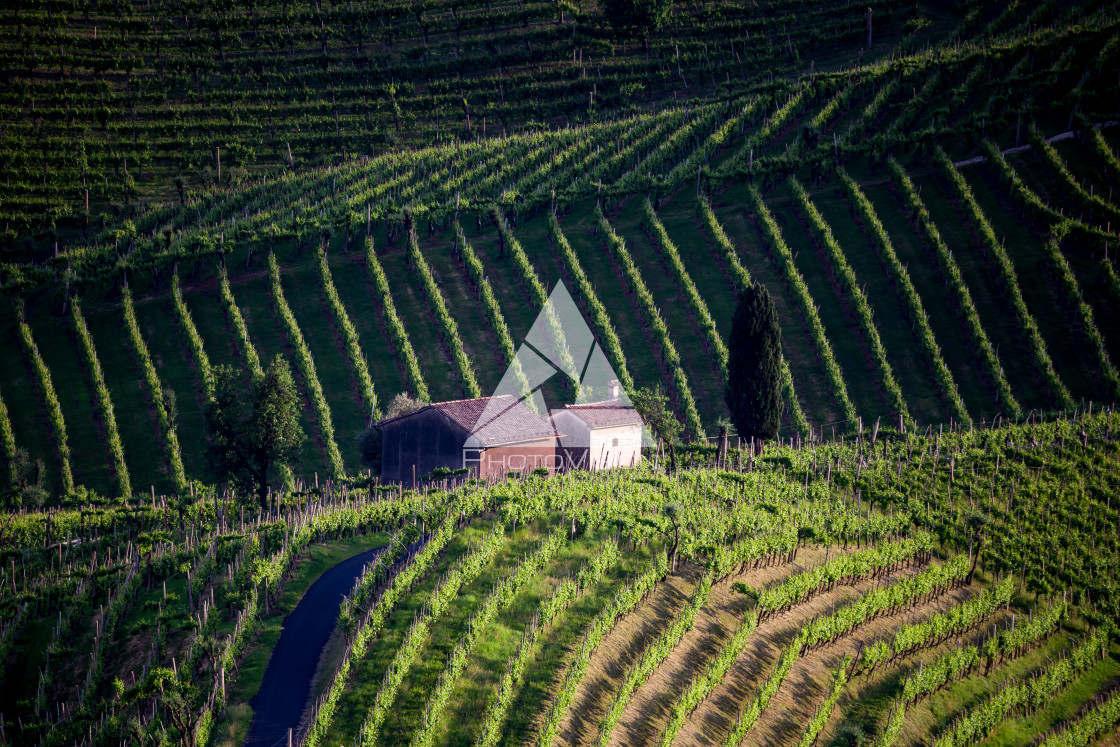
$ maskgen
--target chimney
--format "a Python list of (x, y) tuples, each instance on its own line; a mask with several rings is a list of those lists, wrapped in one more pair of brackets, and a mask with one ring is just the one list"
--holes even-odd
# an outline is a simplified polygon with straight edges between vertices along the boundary
[(618, 400), (620, 396), (620, 383), (618, 379), (612, 379), (608, 384), (608, 392), (610, 400)]

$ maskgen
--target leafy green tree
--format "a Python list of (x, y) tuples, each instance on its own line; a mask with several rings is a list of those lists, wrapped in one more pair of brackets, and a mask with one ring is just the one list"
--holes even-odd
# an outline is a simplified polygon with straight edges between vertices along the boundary
[(649, 34), (662, 28), (668, 18), (671, 5), (670, 0), (605, 0), (603, 7), (605, 18), (619, 32), (630, 35), (637, 34), (642, 36), (644, 46), (648, 49)]
[(262, 506), (267, 506), (269, 475), (273, 467), (293, 461), (304, 438), (299, 422), (299, 407), (296, 387), (287, 363), (278, 355), (260, 375), (254, 377), (247, 397), (241, 388), (239, 372), (230, 366), (220, 366), (214, 369), (214, 397), (207, 406), (205, 414), (209, 436), (208, 455), (212, 470), (222, 479), (229, 479), (247, 493), (255, 492)]
[(781, 335), (775, 308), (769, 293), (761, 284), (753, 283), (739, 293), (728, 344), (728, 378), (725, 396), (731, 419), (741, 438), (772, 439), (777, 435), (783, 408), (781, 393)]
[(12, 462), (9, 466), (10, 478), (10, 488), (6, 502), (11, 509), (23, 508), (32, 509), (38, 508), (46, 503), (49, 494), (44, 484), (45, 467), (42, 459), (32, 459), (29, 452), (23, 448), (17, 448)]
[(382, 447), (383, 440), (381, 431), (377, 426), (372, 426), (361, 433), (357, 438), (357, 443), (363, 464), (370, 470), (373, 475), (381, 475)]
[(197, 688), (190, 684), (182, 682), (174, 677), (164, 677), (160, 684), (163, 689), (162, 703), (165, 714), (180, 735), (180, 743), (188, 747), (195, 747), (196, 743), (195, 727), (198, 721), (196, 700), (198, 693)]
[(394, 396), (385, 411), (385, 419), (393, 418), (413, 412), (420, 409), (428, 404), (424, 399), (411, 397), (406, 392), (401, 392)]
[(837, 734), (836, 743), (853, 747), (862, 747), (868, 743), (868, 738), (866, 733), (862, 726), (855, 722), (849, 721), (843, 723), (839, 728)]
[(633, 393), (631, 397), (632, 405), (642, 418), (646, 426), (652, 430), (658, 439), (664, 442), (669, 455), (670, 462), (667, 470), (671, 473), (676, 471), (676, 464), (674, 443), (683, 426), (674, 413), (666, 396), (660, 389), (644, 387)]

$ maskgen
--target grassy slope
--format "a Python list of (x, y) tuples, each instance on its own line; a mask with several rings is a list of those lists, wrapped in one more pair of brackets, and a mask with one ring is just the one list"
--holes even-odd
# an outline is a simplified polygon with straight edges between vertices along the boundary
[[(481, 733), (480, 718), (496, 689), (499, 679), (518, 647), (522, 632), (562, 578), (575, 576), (591, 558), (598, 544), (594, 539), (585, 537), (561, 549), (548, 569), (536, 578), (515, 600), (513, 604), (491, 627), (452, 693), (447, 712), (460, 715), (450, 723), (445, 719), (440, 744), (471, 745)], [(604, 604), (608, 593), (619, 584), (624, 569), (634, 570), (635, 566), (631, 558), (626, 558), (617, 566), (608, 570), (601, 582), (585, 592), (545, 633), (543, 639), (547, 640), (557, 627), (578, 625), (578, 610), (599, 601)], [(539, 669), (547, 669), (548, 660), (537, 659), (533, 662), (531, 674), (540, 675)]]
[[(551, 294), (559, 282), (563, 283), (598, 342), (600, 336), (591, 324), (591, 318), (586, 309), (581, 303), (575, 282), (567, 273), (559, 249), (552, 243), (546, 214), (527, 220), (523, 220), (513, 232), (545, 288)], [(574, 402), (574, 392), (566, 388), (562, 376), (556, 375), (542, 386), (547, 406), (553, 407)], [(515, 349), (521, 344), (521, 338), (515, 335), (511, 315), (516, 314), (516, 309), (510, 310), (502, 303), (502, 309), (511, 332)], [(497, 296), (501, 292), (494, 286), (494, 291)], [(481, 235), (477, 241), (483, 241)], [(624, 347), (624, 356), (628, 354)]]
[(1120, 662), (1112, 655), (1092, 667), (1043, 707), (1031, 714), (1008, 720), (992, 732), (982, 744), (991, 747), (998, 745), (1015, 745), (1025, 747), (1036, 743), (1036, 735), (1045, 734), (1066, 721), (1076, 719), (1084, 707), (1088, 707), (1097, 695), (1111, 692), (1120, 678)]
[(428, 301), (422, 284), (415, 271), (407, 264), (404, 245), (405, 237), (398, 236), (393, 247), (377, 247), (379, 259), (388, 278), (391, 293), (400, 318), (409, 336), (433, 401), (460, 399), (466, 396), (463, 391), (458, 372), (447, 350), (441, 342), (440, 328)]
[[(317, 427), (308, 388), (295, 362), (295, 357), (277, 314), (263, 256), (250, 272), (230, 278), (231, 288), (261, 362), (264, 367), (278, 354), (289, 363), (297, 388), (301, 405), (301, 423), (305, 437), (293, 472), (299, 477), (310, 477), (314, 471), (326, 476), (329, 472), (322, 435)], [(308, 257), (305, 251), (304, 260)]]
[[(1040, 228), (1028, 224), (988, 168), (965, 170), (986, 214), (1012, 254), (1028, 300), (1060, 374), (1076, 398), (1100, 398), (1103, 392), (1094, 367), (1082, 365), (1086, 345), (1076, 310), (1070, 308), (1042, 250)], [(914, 179), (961, 268), (1017, 397), (1028, 408), (1052, 404), (1003, 295), (997, 275), (939, 176), (923, 171), (918, 164)], [(137, 489), (167, 490), (165, 456), (147, 392), (120, 327), (118, 300), (110, 293), (91, 293), (85, 308), (115, 404), (126, 455)], [(998, 409), (960, 322), (946, 311), (954, 300), (938, 278), (935, 264), (890, 186), (874, 183), (866, 187), (922, 297), (938, 340), (974, 417), (987, 419)], [(296, 259), (289, 248), (282, 257), (285, 290), (316, 361), (348, 469), (359, 465), (353, 438), (368, 421), (347, 359), (322, 300), (312, 251)], [(29, 303), (29, 318), (60, 395), (70, 435), (76, 479), (102, 492), (116, 485), (104, 454), (103, 435), (89, 381), (66, 317), (52, 313), (44, 298)], [(897, 313), (899, 302), (864, 234), (851, 219), (848, 203), (825, 190), (814, 198), (839, 237), (868, 293), (896, 375), (920, 420), (939, 420), (940, 405), (913, 337)], [(818, 304), (858, 410), (867, 419), (887, 409), (858, 331), (782, 188), (768, 198)], [(205, 476), (202, 427), (201, 386), (171, 310), (166, 287), (137, 288), (138, 316), (161, 378), (178, 396), (183, 453), (190, 476)], [(713, 363), (661, 258), (640, 227), (639, 204), (632, 198), (620, 208), (616, 218), (669, 324), (706, 422), (724, 411)], [(665, 376), (617, 271), (596, 236), (589, 203), (583, 203), (562, 219), (564, 228), (612, 317), (639, 385), (654, 384)], [(382, 405), (404, 386), (359, 252), (341, 253), (341, 237), (336, 237), (330, 258), (336, 284), (360, 334)], [(492, 391), (505, 366), (462, 265), (450, 253), (449, 232), (421, 241), (478, 372), (484, 395)], [(400, 237), (382, 255), (401, 313), (437, 400), (463, 397), (457, 373), (447, 357), (420, 283), (404, 262)], [(728, 277), (696, 216), (690, 189), (668, 199), (660, 214), (724, 336), (734, 307)], [(788, 357), (800, 396), (814, 425), (836, 421), (831, 394), (788, 292), (776, 291)], [(463, 221), (484, 264), (517, 345), (537, 315), (530, 296), (508, 257), (498, 257), (493, 227), (478, 232), (469, 215)], [(31, 379), (20, 359), (8, 359), (0, 370), (17, 442), (45, 460), (51, 487), (57, 478), (57, 462), (40, 398), (18, 396)], [(289, 349), (275, 314), (259, 256), (252, 267), (230, 266), (235, 292), (263, 358)], [(183, 272), (185, 296), (214, 363), (241, 363), (213, 285), (213, 271), (204, 269), (193, 279)], [(1096, 257), (1067, 241), (1064, 248), (1114, 359), (1120, 359), (1120, 303), (1106, 285)], [(739, 215), (743, 189), (733, 186), (714, 196), (717, 213), (750, 270), (773, 290), (785, 285), (748, 217)], [(524, 219), (515, 230), (542, 281), (551, 289), (557, 278), (570, 282), (549, 238), (545, 216)], [(312, 412), (304, 420), (310, 436), (298, 475), (325, 470)], [(1064, 143), (1063, 155), (1084, 180), (1098, 175), (1086, 146)], [(559, 379), (549, 383), (549, 401), (564, 401)], [(1045, 179), (1032, 173), (1032, 184), (1045, 194)], [(15, 342), (14, 324), (5, 333)]]
[(100, 420), (94, 388), (69, 316), (54, 318), (45, 313), (33, 315), (28, 313), (28, 322), (40, 354), (48, 369), (62, 409), (68, 435), (75, 485), (83, 484), (105, 495), (115, 494), (118, 486), (113, 471), (103, 425)]
[(463, 264), (452, 255), (454, 247), (454, 234), (453, 229), (420, 241), (422, 251), (442, 292), (449, 311), (456, 321), (465, 351), (473, 364), (482, 396), (489, 396), (497, 385), (507, 366), (498, 346), (497, 338), (486, 319), (481, 300), (470, 282)]
[(147, 388), (139, 362), (125, 329), (125, 322), (121, 308), (115, 306), (98, 311), (83, 309), (111, 398), (133, 489), (139, 491), (159, 485), (161, 491), (166, 492), (172, 488), (164, 437), (158, 422), (152, 395)]
[[(1063, 246), (1065, 257), (1073, 269), (1086, 299), (1093, 308), (1095, 322), (1104, 337), (1114, 364), (1120, 358), (1120, 299), (1115, 298), (1107, 286), (1100, 264), (1102, 258), (1098, 253), (1085, 250), (1067, 241)], [(1093, 185), (1096, 194), (1115, 204), (1114, 196), (1120, 199), (1120, 193), (1113, 188), (1113, 177), (1089, 144), (1080, 144), (1074, 139), (1053, 144), (1086, 190)], [(1110, 250), (1110, 259), (1115, 259), (1116, 253)], [(1111, 228), (1118, 224), (1113, 221)]]
[(676, 401), (675, 388), (671, 386), (659, 356), (655, 355), (652, 337), (638, 308), (636, 298), (632, 297), (621, 268), (612, 258), (606, 244), (597, 234), (597, 223), (594, 212), (594, 204), (588, 200), (579, 205), (561, 221), (562, 228), (588, 277), (592, 278), (596, 293), (615, 326), (632, 376), (639, 387), (648, 387), (660, 384), (672, 401)]
[(641, 196), (631, 196), (621, 207), (621, 213), (609, 216), (616, 232), (626, 240), (627, 246), (669, 330), (670, 339), (678, 352), (702, 421), (707, 430), (714, 430), (716, 420), (727, 413), (722, 387), (718, 386), (719, 376), (715, 352), (707, 347), (705, 337), (692, 317), (685, 296), (661, 251), (644, 229), (641, 222), (643, 213)]
[(785, 187), (770, 196), (769, 207), (778, 221), (784, 238), (794, 255), (797, 268), (801, 273), (818, 308), (825, 332), (844, 375), (851, 399), (857, 413), (865, 420), (888, 413), (890, 409), (885, 392), (878, 384), (879, 375), (869, 349), (863, 341), (858, 321), (850, 311), (851, 301), (842, 291), (823, 249), (816, 249), (810, 234), (811, 228), (793, 213), (791, 196)]
[(1009, 304), (993, 258), (986, 256), (978, 237), (962, 206), (958, 205), (949, 186), (939, 176), (925, 175), (916, 180), (931, 217), (957, 262), (968, 286), (981, 321), (990, 340), (996, 348), (1013, 392), (1020, 403), (1026, 409), (1051, 406), (1052, 400), (1045, 392), (1043, 381), (1030, 356), (1025, 337)]
[(873, 204), (880, 219), (890, 234), (892, 243), (902, 263), (906, 266), (912, 282), (920, 297), (943, 357), (952, 374), (969, 413), (976, 419), (990, 415), (997, 408), (993, 383), (984, 371), (963, 316), (955, 312), (957, 301), (955, 294), (941, 279), (934, 251), (908, 220), (900, 195), (888, 186), (865, 186), (864, 191)]
[(753, 279), (767, 287), (774, 301), (782, 331), (783, 352), (790, 366), (797, 393), (810, 423), (816, 426), (839, 421), (840, 415), (826, 375), (817, 360), (817, 352), (798, 304), (773, 257), (766, 248), (752, 220), (743, 209), (744, 201), (742, 194), (728, 189), (719, 197), (728, 204), (722, 208), (718, 201), (713, 206), (713, 210), (736, 249), (740, 260)]
[(502, 744), (508, 747), (522, 744), (534, 734), (541, 716), (555, 699), (555, 692), (593, 619), (610, 601), (614, 593), (628, 580), (632, 580), (634, 572), (648, 562), (649, 554), (643, 549), (629, 555), (634, 557), (633, 565), (628, 565), (626, 573), (608, 574), (608, 580), (573, 604), (546, 633), (536, 647), (533, 663), (526, 673), (522, 687), (513, 701)]
[(352, 668), (345, 691), (339, 701), (330, 738), (327, 745), (349, 745), (357, 742), (361, 726), (375, 700), (375, 696), (382, 683), (386, 671), (410, 626), (439, 579), (451, 568), (454, 562), (468, 552), (471, 543), (477, 544), (490, 528), (488, 520), (479, 519), (457, 533), (427, 574), (413, 585), (412, 593), (404, 595), (387, 618), (381, 634), (371, 643), (365, 657)]
[(707, 233), (698, 211), (695, 194), (689, 189), (681, 189), (669, 200), (662, 204), (659, 215), (670, 237), (674, 241), (685, 267), (714, 318), (719, 335), (726, 341), (730, 333), (735, 306), (735, 298), (731, 279)]
[[(729, 338), (735, 307), (735, 295), (730, 278), (722, 262), (714, 252), (697, 211), (695, 191), (686, 187), (678, 191), (673, 198), (662, 204), (659, 216), (670, 238), (676, 246), (682, 262), (713, 318), (720, 336), (726, 344)], [(703, 376), (693, 388), (703, 389), (708, 406), (717, 418), (727, 414), (722, 383), (714, 350), (707, 351), (714, 372)], [(686, 309), (682, 292), (681, 309)], [(696, 336), (700, 336), (699, 328), (694, 325)], [(705, 417), (706, 425), (711, 422)]]
[(383, 309), (361, 252), (353, 248), (349, 254), (343, 255), (339, 252), (333, 252), (330, 258), (332, 277), (337, 292), (358, 334), (380, 404), (383, 408), (394, 395), (406, 389), (406, 379), (386, 327)]
[(321, 386), (330, 409), (335, 438), (347, 468), (353, 470), (360, 466), (357, 439), (368, 423), (368, 416), (353, 367), (346, 353), (343, 341), (334, 324), (320, 279), (316, 256), (296, 266), (282, 265), (282, 282), (285, 298), (295, 317), (313, 358)]
[[(139, 324), (162, 385), (171, 389), (175, 394), (178, 413), (178, 430), (181, 452), (187, 474), (191, 476), (203, 474), (205, 469), (204, 440), (196, 435), (204, 432), (204, 394), (201, 378), (198, 374), (185, 335), (180, 329), (170, 294), (165, 291), (158, 295), (134, 298), (134, 303)], [(205, 342), (208, 354), (210, 345)], [(196, 314), (192, 307), (192, 318)]]
[(812, 198), (830, 226), (870, 303), (872, 314), (889, 362), (913, 416), (917, 422), (923, 424), (948, 421), (949, 413), (944, 401), (938, 396), (924, 352), (906, 320), (904, 302), (882, 263), (865, 227), (861, 228), (853, 217), (854, 208), (845, 197), (833, 198), (829, 196), (832, 191), (826, 188)]
[(425, 707), (452, 651), (461, 637), (466, 634), (468, 621), (481, 605), (496, 583), (513, 569), (521, 559), (535, 550), (544, 536), (539, 526), (510, 537), (491, 562), (472, 582), (461, 589), (454, 604), (431, 625), (428, 638), (417, 657), (409, 675), (402, 684), (392, 709), (381, 730), (379, 745), (408, 745), (414, 732), (421, 727)]
[(1077, 312), (1068, 302), (1060, 280), (1042, 245), (1044, 239), (1020, 213), (1009, 195), (998, 184), (994, 172), (987, 165), (972, 171), (965, 170), (965, 176), (998, 237), (1003, 240), (1015, 265), (1024, 298), (1038, 325), (1058, 375), (1075, 399), (1083, 397), (1094, 399), (1101, 397), (1106, 393), (1094, 366), (1083, 365), (1086, 342)]
[(57, 450), (44, 399), (38, 385), (34, 371), (23, 350), (14, 314), (6, 315), (0, 326), (0, 348), (10, 353), (0, 356), (0, 394), (7, 409), (17, 447), (27, 450), (32, 459), (41, 459), (45, 468), (44, 485), (50, 491), (57, 491), (60, 486), (60, 468)]

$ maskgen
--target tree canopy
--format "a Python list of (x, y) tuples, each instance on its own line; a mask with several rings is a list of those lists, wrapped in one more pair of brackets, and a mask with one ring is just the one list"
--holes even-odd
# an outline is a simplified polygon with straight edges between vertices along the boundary
[(205, 417), (209, 436), (208, 453), (211, 469), (222, 479), (228, 479), (247, 492), (255, 492), (262, 505), (266, 505), (270, 472), (274, 466), (289, 463), (294, 460), (304, 437), (299, 421), (298, 395), (288, 364), (278, 355), (260, 375), (253, 377), (247, 397), (242, 386), (240, 372), (228, 365), (215, 368), (213, 397), (206, 407)]
[(644, 387), (634, 392), (631, 397), (632, 405), (642, 418), (644, 422), (665, 445), (670, 459), (668, 470), (675, 471), (676, 467), (674, 443), (683, 426), (675, 415), (665, 394), (659, 389)]
[(667, 19), (671, 5), (669, 0), (605, 0), (603, 8), (606, 19), (617, 31), (626, 34), (640, 34), (645, 40), (651, 32), (661, 29)]
[(728, 343), (728, 377), (725, 396), (731, 419), (741, 439), (769, 440), (778, 434), (783, 406), (781, 394), (781, 334), (773, 301), (765, 287), (756, 282), (739, 292)]

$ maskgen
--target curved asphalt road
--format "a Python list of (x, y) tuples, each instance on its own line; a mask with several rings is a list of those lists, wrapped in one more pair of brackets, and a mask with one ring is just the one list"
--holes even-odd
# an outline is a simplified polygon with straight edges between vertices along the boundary
[(289, 728), (296, 730), (308, 699), (310, 687), (322, 652), (337, 623), (337, 614), (342, 597), (350, 591), (365, 565), (387, 547), (381, 546), (350, 557), (324, 572), (307, 591), (297, 606), (284, 621), (280, 637), (270, 657), (259, 692), (254, 701), (254, 715), (244, 745), (255, 747), (285, 747)]

